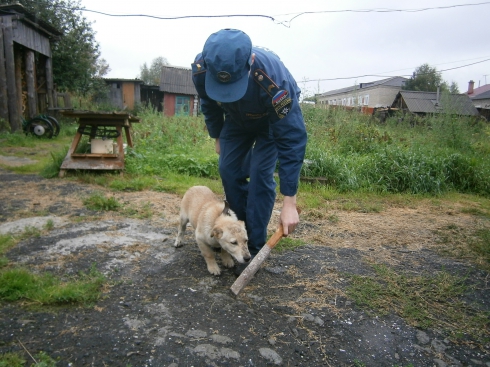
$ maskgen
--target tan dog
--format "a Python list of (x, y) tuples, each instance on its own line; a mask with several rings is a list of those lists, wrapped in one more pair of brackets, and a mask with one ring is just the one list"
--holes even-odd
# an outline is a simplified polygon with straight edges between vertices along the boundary
[(186, 228), (187, 223), (191, 223), (195, 231), (195, 237), (200, 250), (206, 262), (208, 271), (214, 275), (219, 275), (221, 272), (215, 258), (213, 248), (217, 249), (221, 248), (221, 257), (223, 265), (230, 268), (234, 266), (233, 257), (240, 263), (245, 263), (249, 261), (251, 257), (248, 248), (248, 238), (244, 222), (238, 220), (234, 212), (228, 206), (226, 202), (219, 201), (214, 194), (208, 187), (202, 186), (194, 186), (187, 191), (182, 199), (180, 213), (180, 224), (178, 230), (178, 234), (174, 246), (178, 247), (182, 246), (183, 234)]

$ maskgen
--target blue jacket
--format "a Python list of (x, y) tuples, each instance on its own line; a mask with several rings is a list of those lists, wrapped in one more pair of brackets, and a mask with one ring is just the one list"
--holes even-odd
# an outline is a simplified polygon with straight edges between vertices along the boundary
[(209, 133), (212, 138), (219, 138), (225, 119), (230, 119), (243, 126), (260, 123), (270, 124), (277, 147), (279, 163), (280, 190), (283, 195), (292, 196), (297, 193), (300, 172), (305, 153), (307, 138), (305, 125), (299, 103), (300, 89), (292, 76), (277, 55), (270, 51), (262, 48), (253, 47), (252, 51), (255, 55), (255, 60), (251, 68), (251, 73), (246, 94), (238, 101), (230, 103), (222, 103), (210, 99), (207, 95), (205, 89), (205, 78), (206, 68), (202, 59), (202, 55), (198, 54), (192, 66), (193, 81), (201, 101), (201, 107)]

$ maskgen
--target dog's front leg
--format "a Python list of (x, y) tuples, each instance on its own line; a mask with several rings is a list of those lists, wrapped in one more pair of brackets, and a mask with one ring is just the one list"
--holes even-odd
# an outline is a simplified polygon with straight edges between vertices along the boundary
[(234, 261), (230, 254), (225, 250), (223, 249), (222, 248), (220, 253), (222, 261), (222, 262), (225, 267), (230, 268), (234, 266)]
[(220, 275), (221, 272), (215, 258), (215, 254), (213, 250), (206, 244), (198, 240), (198, 245), (200, 249), (201, 253), (204, 258), (206, 262), (208, 271), (212, 274), (215, 275)]
[(181, 214), (180, 218), (180, 222), (178, 228), (178, 232), (174, 245), (174, 247), (180, 247), (182, 246), (183, 236), (186, 228), (187, 222), (188, 224), (188, 219)]

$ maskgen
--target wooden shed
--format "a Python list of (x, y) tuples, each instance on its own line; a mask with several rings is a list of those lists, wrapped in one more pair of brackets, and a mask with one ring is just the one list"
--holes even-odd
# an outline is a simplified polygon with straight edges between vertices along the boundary
[(51, 42), (62, 36), (62, 33), (47, 23), (40, 20), (25, 10), (23, 6), (19, 4), (12, 5), (0, 5), (0, 118), (9, 121), (12, 132), (22, 128), (22, 118), (29, 119), (41, 113), (46, 113), (56, 105), (53, 82)]
[(192, 81), (192, 70), (188, 68), (169, 66), (163, 66), (162, 71), (160, 85), (160, 91), (164, 92), (163, 99), (163, 111), (166, 116), (185, 115), (196, 116), (198, 109), (198, 102), (199, 102), (196, 89)]
[(153, 108), (154, 110), (159, 112), (163, 112), (163, 106), (164, 92), (160, 91), (159, 86), (155, 85), (148, 85), (142, 84), (140, 88), (141, 90), (141, 102), (144, 106)]
[(128, 109), (130, 110), (134, 109), (135, 105), (141, 103), (141, 92), (140, 88), (143, 83), (143, 81), (139, 79), (132, 79), (110, 78), (104, 78), (105, 82), (109, 88), (108, 95), (110, 104), (115, 107), (119, 108), (120, 110), (124, 110)]

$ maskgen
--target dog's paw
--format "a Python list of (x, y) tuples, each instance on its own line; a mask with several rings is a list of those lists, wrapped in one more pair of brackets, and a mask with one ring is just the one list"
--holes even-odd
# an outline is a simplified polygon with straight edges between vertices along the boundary
[(213, 275), (216, 275), (217, 276), (221, 274), (221, 272), (220, 268), (216, 265), (217, 266), (209, 266), (207, 267), (209, 272)]
[(174, 244), (174, 247), (179, 248), (177, 247), (182, 247), (183, 244), (179, 241), (177, 239)]
[(230, 268), (234, 267), (235, 264), (232, 258), (231, 257), (229, 258), (222, 258), (222, 262), (223, 266), (228, 267), (226, 268)]

